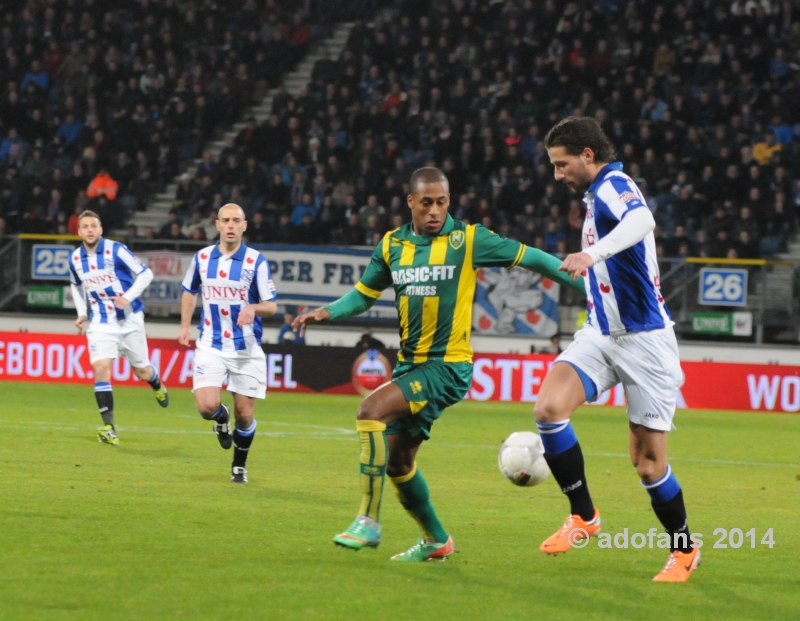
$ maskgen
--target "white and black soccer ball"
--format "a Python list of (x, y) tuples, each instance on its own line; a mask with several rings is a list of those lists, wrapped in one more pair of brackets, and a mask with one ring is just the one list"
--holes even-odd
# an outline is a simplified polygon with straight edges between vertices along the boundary
[(540, 437), (535, 433), (528, 431), (514, 432), (503, 442), (498, 455), (498, 463), (500, 470), (505, 477), (514, 484), (520, 486), (534, 486), (545, 480), (550, 474), (550, 469), (544, 457), (544, 448)]

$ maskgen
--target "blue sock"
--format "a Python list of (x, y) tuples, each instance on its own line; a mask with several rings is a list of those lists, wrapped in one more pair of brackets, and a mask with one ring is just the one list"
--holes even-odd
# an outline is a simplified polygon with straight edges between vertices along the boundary
[(675, 476), (672, 472), (671, 468), (668, 463), (665, 474), (657, 481), (651, 484), (642, 483), (651, 498), (653, 504), (663, 504), (669, 502), (682, 490)]
[(94, 386), (95, 396), (99, 411), (105, 425), (110, 425), (113, 429), (114, 425), (114, 407), (112, 387), (110, 382), (97, 381)]
[(658, 518), (671, 538), (671, 551), (691, 552), (692, 544), (685, 505), (681, 488), (669, 465), (665, 473), (658, 481), (651, 484), (642, 483), (651, 498), (651, 505)]
[(569, 419), (554, 423), (542, 422), (537, 421), (536, 425), (544, 446), (545, 454), (552, 455), (562, 453), (573, 447), (578, 441)]
[(248, 427), (240, 428), (238, 421), (235, 427), (233, 435), (234, 456), (232, 465), (235, 467), (243, 467), (245, 466), (249, 450), (255, 435), (257, 423), (254, 418)]
[(153, 377), (149, 380), (147, 380), (148, 384), (150, 385), (153, 390), (157, 390), (161, 388), (161, 384), (159, 375), (153, 367)]
[(570, 514), (577, 515), (587, 521), (593, 520), (595, 513), (595, 509), (588, 488), (585, 475), (585, 467), (582, 451), (569, 419), (553, 423), (536, 421), (536, 425), (541, 437), (545, 452), (544, 456), (557, 483), (570, 502)]
[(201, 412), (201, 417), (207, 420), (213, 420), (217, 421), (221, 418), (225, 419), (226, 411), (223, 405), (220, 405), (218, 409), (211, 415), (206, 415)]

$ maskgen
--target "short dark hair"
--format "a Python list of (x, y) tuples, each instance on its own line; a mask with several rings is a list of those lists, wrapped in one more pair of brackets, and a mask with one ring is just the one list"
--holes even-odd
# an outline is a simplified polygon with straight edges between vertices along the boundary
[(433, 167), (424, 167), (416, 170), (412, 173), (409, 184), (410, 192), (414, 192), (418, 184), (438, 183), (443, 182), (449, 184), (447, 177), (440, 169)]
[(573, 116), (563, 119), (550, 129), (545, 138), (545, 145), (547, 149), (557, 146), (563, 146), (570, 155), (578, 155), (588, 146), (594, 153), (596, 161), (611, 162), (616, 159), (616, 153), (614, 148), (595, 119), (591, 117), (578, 117)]

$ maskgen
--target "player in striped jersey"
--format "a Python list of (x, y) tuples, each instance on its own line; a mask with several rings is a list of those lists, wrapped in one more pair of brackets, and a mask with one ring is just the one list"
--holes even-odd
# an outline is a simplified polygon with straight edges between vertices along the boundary
[(667, 435), (671, 428), (682, 374), (673, 323), (661, 292), (653, 231), (656, 223), (635, 183), (615, 160), (614, 150), (596, 121), (588, 117), (570, 117), (553, 126), (544, 141), (558, 181), (563, 181), (573, 192), (583, 192), (587, 211), (583, 231), (583, 252), (568, 255), (560, 268), (575, 278), (584, 273), (590, 318), (576, 334), (573, 344), (559, 356), (543, 382), (534, 410), (537, 425), (542, 437), (547, 461), (556, 481), (569, 499), (572, 510), (561, 528), (541, 544), (540, 550), (551, 555), (568, 551), (578, 531), (590, 537), (600, 530), (600, 516), (591, 499), (586, 482), (583, 455), (569, 418), (584, 401), (591, 401), (621, 381), (628, 403), (630, 455), (640, 480), (650, 496), (653, 509), (673, 541), (667, 564), (653, 580), (661, 582), (684, 582), (700, 561), (700, 548), (692, 548), (682, 491), (667, 461)]
[(69, 261), (71, 286), (78, 316), (75, 324), (82, 332), (88, 319), (87, 337), (95, 384), (95, 396), (104, 424), (97, 431), (98, 441), (114, 445), (119, 443), (114, 424), (114, 408), (111, 382), (111, 363), (120, 354), (128, 360), (137, 378), (149, 383), (161, 407), (167, 407), (169, 399), (166, 387), (161, 383), (157, 372), (150, 363), (143, 316), (144, 306), (139, 297), (152, 280), (153, 274), (125, 245), (102, 237), (103, 230), (98, 215), (87, 209), (79, 215), (78, 233), (83, 243), (72, 254)]
[(301, 328), (317, 322), (360, 314), (372, 306), (384, 289), (394, 286), (401, 333), (401, 348), (391, 381), (368, 396), (359, 407), (356, 426), (360, 435), (362, 500), (358, 515), (348, 529), (334, 537), (335, 544), (354, 549), (377, 546), (382, 538), (379, 517), (385, 475), (389, 476), (405, 509), (422, 528), (423, 539), (406, 551), (391, 558), (396, 561), (420, 561), (445, 558), (454, 552), (454, 543), (435, 513), (424, 477), (416, 464), (416, 454), (423, 440), (429, 439), (431, 427), (444, 409), (462, 400), (471, 386), (473, 353), (470, 340), (477, 268), (495, 266), (510, 268), (519, 265), (581, 291), (583, 285), (557, 270), (561, 261), (543, 252), (500, 237), (479, 225), (467, 225), (448, 216), (449, 184), (445, 175), (436, 168), (421, 168), (412, 174), (408, 199), (412, 222), (386, 234), (354, 290), (331, 304), (296, 318), (293, 327)]
[[(244, 211), (237, 204), (226, 204), (219, 210), (216, 226), (220, 234), (220, 243), (204, 248), (195, 254), (183, 282), (181, 325), (178, 342), (187, 347), (190, 343), (190, 326), (198, 295), (202, 293), (202, 311), (194, 363), (193, 390), (200, 415), (205, 419), (215, 421), (214, 430), (223, 449), (234, 447), (231, 480), (236, 483), (247, 483), (246, 461), (256, 428), (254, 413), (255, 398), (264, 399), (266, 394), (266, 358), (261, 346), (262, 318), (274, 315), (277, 309), (276, 294), (268, 263), (260, 253), (243, 243), (242, 238), (247, 226)], [(221, 387), (225, 382), (234, 399), (235, 429), (231, 432), (229, 407), (221, 403)]]

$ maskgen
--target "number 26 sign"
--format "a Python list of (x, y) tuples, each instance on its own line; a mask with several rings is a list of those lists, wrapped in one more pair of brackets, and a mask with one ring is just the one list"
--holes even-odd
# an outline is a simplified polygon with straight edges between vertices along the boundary
[(706, 305), (745, 306), (747, 301), (747, 269), (704, 268), (700, 270), (699, 291), (699, 303)]

